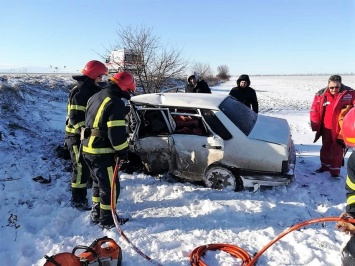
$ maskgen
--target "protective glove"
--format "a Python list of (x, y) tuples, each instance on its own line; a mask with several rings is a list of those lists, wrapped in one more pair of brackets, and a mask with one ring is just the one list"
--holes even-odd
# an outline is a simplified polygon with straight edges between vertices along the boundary
[[(354, 236), (355, 234), (355, 225), (352, 224), (348, 222), (344, 221), (340, 221), (335, 225), (336, 229), (338, 229), (343, 232), (348, 233), (352, 236)], [(346, 220), (346, 219), (353, 218), (349, 213), (345, 212), (343, 212), (339, 217)]]

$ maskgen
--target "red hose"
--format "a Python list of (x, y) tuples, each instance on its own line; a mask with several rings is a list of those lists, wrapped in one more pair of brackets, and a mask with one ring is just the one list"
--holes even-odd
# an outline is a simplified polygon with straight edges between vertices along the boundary
[(211, 244), (199, 247), (194, 249), (190, 255), (190, 262), (192, 266), (207, 266), (207, 264), (202, 261), (201, 257), (205, 254), (207, 250), (221, 250), (228, 253), (234, 257), (242, 259), (243, 262), (242, 266), (254, 266), (260, 256), (272, 245), (280, 239), (289, 233), (301, 227), (316, 223), (325, 222), (334, 222), (343, 221), (353, 223), (355, 223), (355, 219), (345, 219), (337, 217), (324, 217), (322, 218), (317, 218), (302, 222), (295, 225), (286, 230), (276, 237), (271, 241), (255, 255), (253, 259), (251, 259), (250, 255), (243, 249), (237, 246), (229, 244)]
[(155, 265), (161, 266), (163, 265), (157, 262), (156, 262), (151, 258), (145, 254), (129, 240), (120, 227), (120, 223), (118, 222), (118, 218), (117, 214), (115, 210), (115, 206), (116, 198), (115, 200), (116, 181), (118, 174), (118, 173), (120, 166), (121, 161), (118, 158), (114, 169), (114, 171), (111, 186), (111, 208), (112, 216), (114, 220), (115, 227), (116, 227), (119, 233), (131, 246), (136, 252), (144, 258), (151, 262), (151, 263)]
[[(252, 260), (251, 257), (245, 250), (237, 246), (230, 244), (210, 244), (198, 247), (193, 250), (190, 255), (190, 260), (191, 266), (209, 266), (200, 258), (205, 255), (206, 251), (211, 250), (220, 250), (230, 254), (234, 257), (242, 260), (243, 262), (242, 266), (254, 266), (260, 256), (271, 246), (276, 242), (286, 235), (293, 231), (305, 226), (316, 223), (325, 222), (335, 222), (342, 221), (346, 222), (355, 223), (355, 219), (345, 219), (337, 217), (325, 217), (321, 218), (317, 218), (302, 222), (295, 225), (284, 231), (276, 237), (271, 241), (255, 255)], [(145, 254), (137, 247), (131, 242), (121, 229), (118, 221), (118, 217), (115, 210), (115, 206), (116, 198), (115, 200), (116, 181), (118, 173), (120, 166), (120, 160), (117, 160), (114, 171), (112, 180), (111, 189), (111, 210), (115, 225), (119, 233), (132, 247), (137, 253), (155, 265), (162, 266), (162, 264), (156, 262), (151, 258)]]

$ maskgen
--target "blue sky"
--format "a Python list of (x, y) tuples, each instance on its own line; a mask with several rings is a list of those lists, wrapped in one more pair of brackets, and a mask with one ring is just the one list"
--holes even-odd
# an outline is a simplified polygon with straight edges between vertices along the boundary
[(120, 25), (145, 26), (152, 28), (154, 34), (160, 37), (162, 43), (170, 45), (183, 51), (183, 56), (191, 61), (209, 64), (215, 73), (218, 65), (227, 65), (232, 75), (246, 74), (299, 74), (322, 73), (355, 73), (355, 0), (134, 0), (121, 1), (117, 0), (0, 0), (0, 69), (15, 69), (22, 68), (28, 71), (34, 67), (44, 67), (55, 66), (61, 69), (81, 70), (87, 61), (94, 59), (103, 60), (100, 56), (118, 39), (116, 32)]

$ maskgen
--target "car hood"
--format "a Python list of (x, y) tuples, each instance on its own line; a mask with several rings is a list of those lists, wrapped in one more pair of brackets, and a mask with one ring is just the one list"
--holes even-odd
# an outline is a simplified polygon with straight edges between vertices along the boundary
[(274, 143), (288, 145), (290, 136), (290, 129), (287, 120), (280, 118), (265, 116), (259, 114), (256, 122), (251, 132), (248, 137), (248, 138)]

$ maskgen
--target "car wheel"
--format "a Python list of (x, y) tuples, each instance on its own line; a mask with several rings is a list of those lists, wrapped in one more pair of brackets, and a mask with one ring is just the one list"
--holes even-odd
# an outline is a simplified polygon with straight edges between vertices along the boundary
[(223, 189), (228, 190), (239, 191), (243, 189), (243, 183), (241, 179), (238, 174), (234, 171), (225, 167), (221, 166), (212, 166), (205, 172), (204, 181), (204, 182), (206, 186), (214, 189), (223, 190)]

